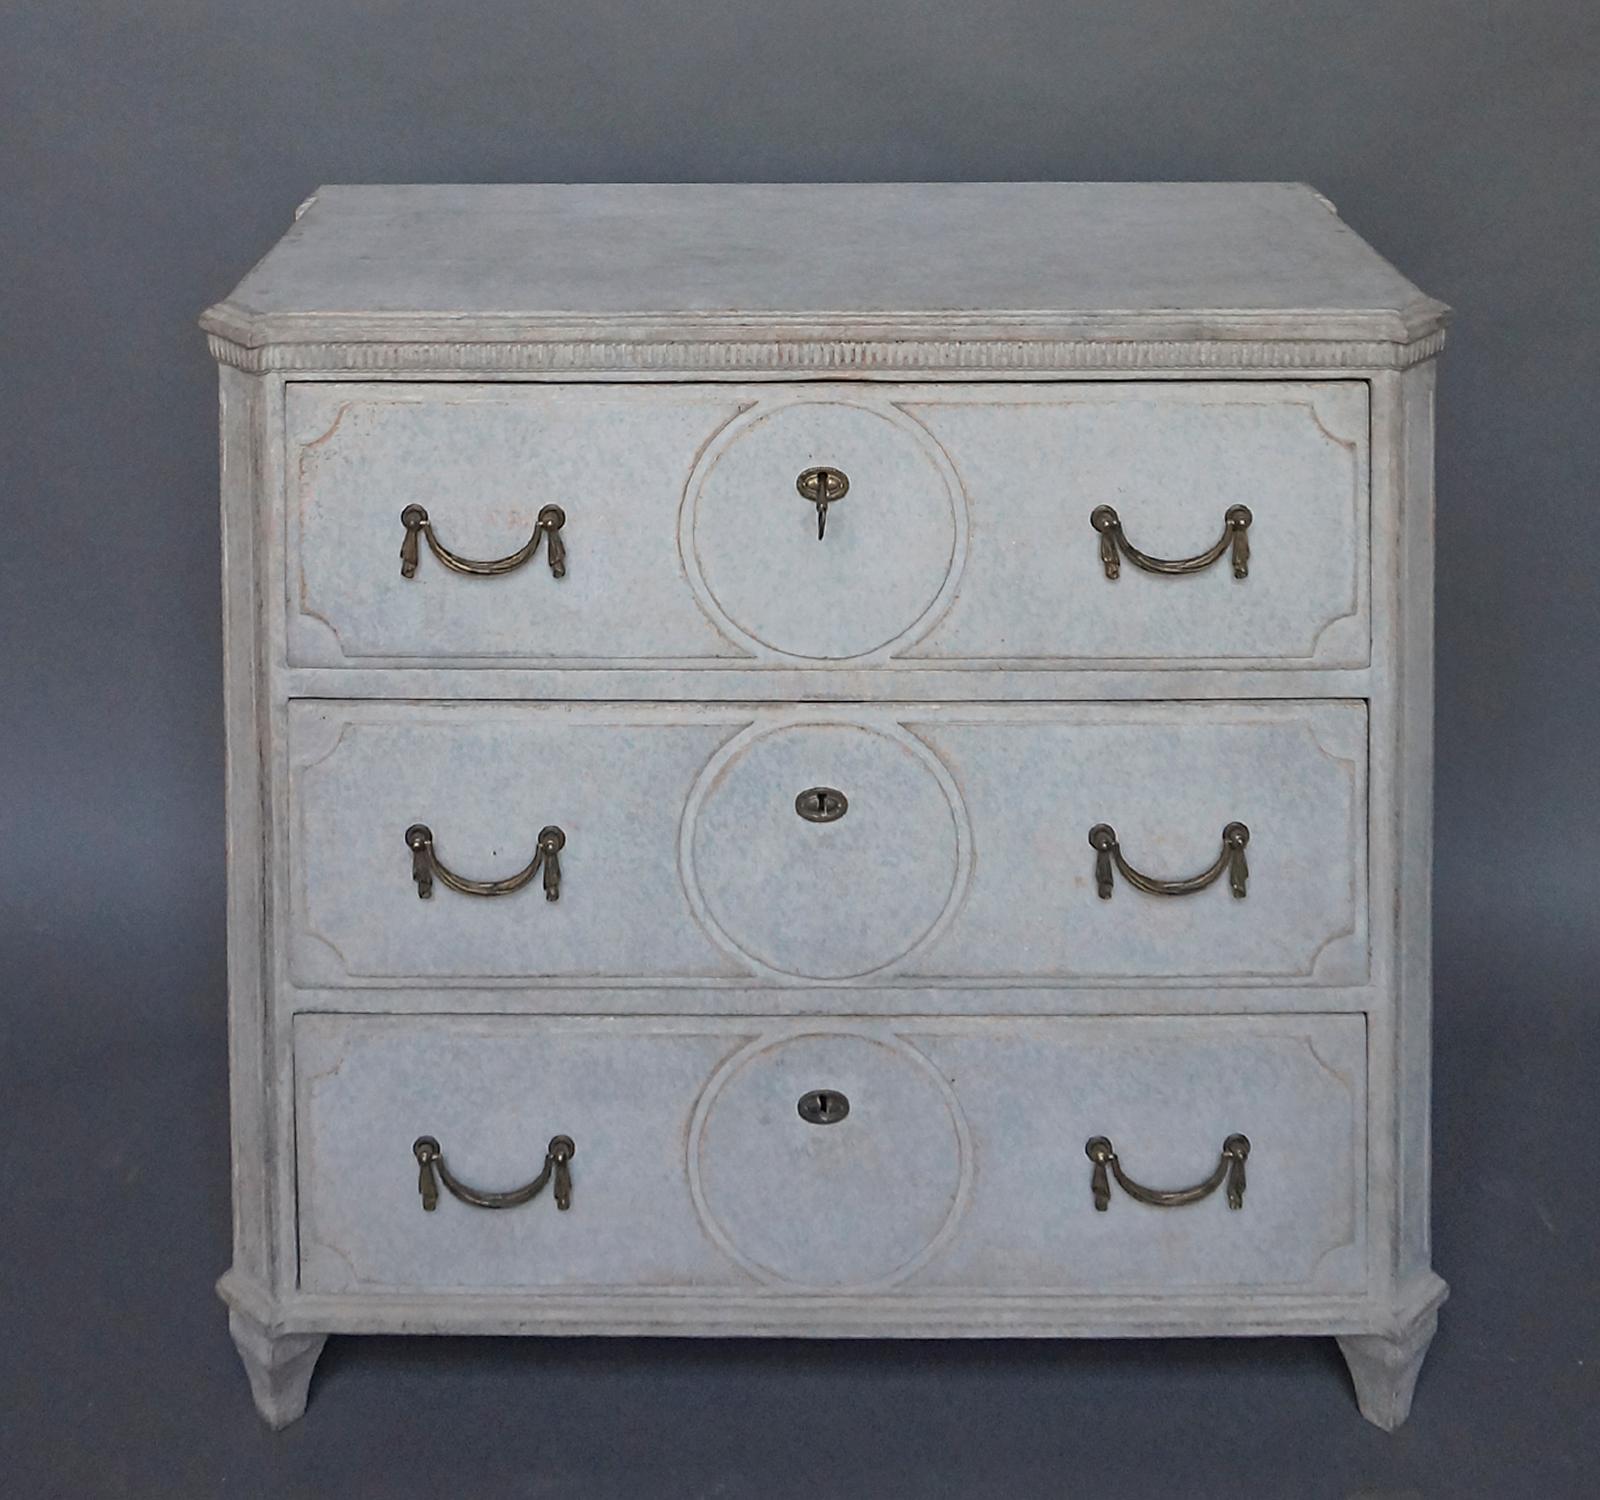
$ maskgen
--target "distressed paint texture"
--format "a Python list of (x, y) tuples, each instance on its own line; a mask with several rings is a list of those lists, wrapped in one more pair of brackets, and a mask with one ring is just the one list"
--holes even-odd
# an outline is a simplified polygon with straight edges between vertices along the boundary
[[(301, 666), (555, 664), (928, 668), (1134, 661), (1166, 671), (1200, 663), (1359, 668), (1369, 660), (1367, 385), (1345, 382), (1217, 382), (824, 388), (803, 385), (650, 387), (298, 383), (289, 390), (288, 578), (290, 661)], [(399, 576), (400, 512), (425, 507), (446, 547), (477, 560), (510, 556), (527, 541), (541, 506), (554, 501), (566, 511), (567, 574), (555, 580), (541, 558), (492, 580), (452, 574), (424, 552), (414, 579)], [(1090, 515), (1102, 503), (1116, 506), (1132, 543), (1159, 557), (1190, 557), (1214, 543), (1230, 504), (1250, 507), (1251, 576), (1237, 580), (1225, 559), (1201, 575), (1163, 578), (1125, 563), (1118, 581), (1105, 579)], [(814, 508), (796, 492), (797, 476), (817, 463), (840, 468), (851, 484), (818, 539)]]
[[(296, 1023), (302, 1286), (310, 1291), (531, 1289), (665, 1291), (721, 1288), (872, 1293), (954, 1290), (1063, 1295), (1233, 1288), (1359, 1293), (1365, 1284), (1365, 1040), (1361, 1017), (1145, 1018), (878, 1024), (757, 1018), (692, 1020), (463, 1017), (422, 1026), (399, 1018), (304, 1015)], [(1245, 1208), (1230, 1211), (1220, 1193), (1182, 1213), (1142, 1205), (1118, 1193), (1107, 1213), (1094, 1210), (1085, 1141), (1110, 1135), (1132, 1175), (1166, 1187), (1204, 1179), (1233, 1131), (1252, 1140)], [(442, 1193), (435, 1212), (423, 1211), (410, 1145), (424, 1133), (439, 1140), (455, 1172), (473, 1186), (501, 1192), (531, 1178), (555, 1132), (575, 1140), (572, 1209), (559, 1213), (548, 1192), (517, 1211), (475, 1210)], [(801, 1095), (823, 1086), (846, 1095), (850, 1113), (833, 1125), (808, 1124), (796, 1109)]]
[[(1340, 1337), (1367, 1417), (1401, 1422), (1446, 1289), (1428, 1263), (1432, 371), (1445, 315), (1299, 185), (922, 185), (864, 187), (338, 188), (322, 192), (278, 248), (204, 321), (222, 365), (235, 1263), (220, 1285), (261, 1412), (275, 1426), (299, 1416), (324, 1334), (345, 1331), (990, 1336), (1321, 1333)], [(463, 1180), (494, 1191), (528, 1180), (557, 1132), (575, 1139), (573, 1207), (421, 1208), (412, 1140), (434, 1134)], [(1096, 894), (1089, 826), (1113, 824), (1133, 865), (1167, 880), (1205, 868), (1229, 820), (1250, 825), (1248, 896)], [(561, 900), (416, 894), (403, 832), (425, 821), (446, 864), (477, 880), (516, 871), (546, 823), (566, 830)], [(1109, 1135), (1132, 1177), (1165, 1189), (1203, 1180), (1231, 1132), (1251, 1139), (1244, 1206), (1093, 1204), (1085, 1139)], [(1105, 578), (1090, 512), (1114, 505), (1132, 544), (1164, 558), (1204, 551), (1233, 503), (1252, 510), (1250, 572)], [(548, 503), (566, 509), (568, 566), (463, 578), (425, 551), (414, 579), (399, 576), (403, 506), (427, 507), (446, 547), (484, 560), (517, 551)], [(795, 477), (823, 463), (850, 474), (822, 541)], [(843, 790), (850, 810), (833, 824), (798, 818), (793, 799), (812, 785)], [(819, 1087), (850, 1097), (843, 1121), (809, 1124), (796, 1101)]]

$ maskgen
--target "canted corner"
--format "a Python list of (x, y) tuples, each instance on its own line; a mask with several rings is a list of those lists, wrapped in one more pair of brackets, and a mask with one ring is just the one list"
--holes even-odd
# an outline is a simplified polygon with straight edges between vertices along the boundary
[(1407, 365), (1434, 357), (1442, 351), (1454, 312), (1448, 304), (1426, 295), (1420, 295), (1396, 311), (1403, 336), (1406, 356), (1401, 363)]
[(259, 314), (229, 298), (206, 309), (199, 317), (198, 324), (207, 337), (209, 351), (218, 363), (258, 374), (266, 368), (264, 342), (259, 325)]

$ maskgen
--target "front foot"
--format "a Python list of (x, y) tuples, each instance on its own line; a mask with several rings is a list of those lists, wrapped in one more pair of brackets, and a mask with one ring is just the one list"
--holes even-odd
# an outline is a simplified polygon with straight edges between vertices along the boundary
[(1383, 1430), (1392, 1432), (1407, 1419), (1420, 1369), (1437, 1327), (1436, 1306), (1394, 1335), (1345, 1335), (1337, 1339), (1350, 1371), (1362, 1416)]
[(312, 1372), (327, 1338), (322, 1334), (273, 1335), (245, 1313), (233, 1308), (229, 1313), (230, 1330), (249, 1379), (255, 1405), (271, 1429), (279, 1431), (304, 1415)]

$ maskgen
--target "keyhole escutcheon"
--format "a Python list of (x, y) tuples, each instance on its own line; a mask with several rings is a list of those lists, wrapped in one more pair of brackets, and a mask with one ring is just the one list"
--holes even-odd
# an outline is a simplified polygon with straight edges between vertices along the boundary
[(818, 786), (801, 791), (795, 798), (795, 810), (801, 818), (814, 823), (831, 823), (843, 817), (848, 809), (848, 800), (843, 792), (830, 787)]
[(848, 1098), (837, 1090), (820, 1089), (809, 1092), (801, 1097), (797, 1104), (797, 1111), (802, 1119), (811, 1124), (827, 1125), (839, 1122), (849, 1114), (850, 1106)]

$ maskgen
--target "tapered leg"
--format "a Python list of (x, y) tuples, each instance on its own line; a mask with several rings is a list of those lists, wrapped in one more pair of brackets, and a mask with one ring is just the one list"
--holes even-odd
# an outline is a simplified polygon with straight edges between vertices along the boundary
[(1433, 1309), (1395, 1336), (1367, 1335), (1340, 1337), (1338, 1341), (1350, 1371), (1363, 1417), (1386, 1431), (1393, 1431), (1407, 1419), (1420, 1369), (1437, 1327), (1437, 1309)]
[(229, 1312), (230, 1331), (244, 1365), (258, 1411), (271, 1428), (278, 1431), (300, 1418), (304, 1412), (313, 1369), (327, 1338), (321, 1334), (271, 1335), (257, 1322), (236, 1309)]

